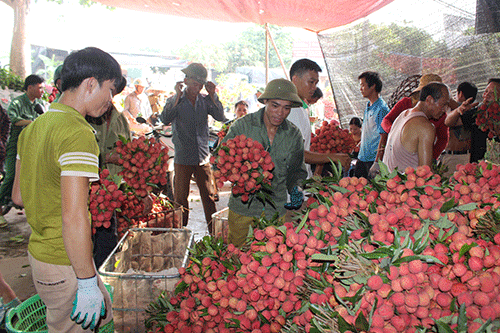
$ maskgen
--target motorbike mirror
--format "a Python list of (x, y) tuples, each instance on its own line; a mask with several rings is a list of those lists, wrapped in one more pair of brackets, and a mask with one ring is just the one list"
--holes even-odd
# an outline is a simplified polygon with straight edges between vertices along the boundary
[(145, 124), (147, 122), (144, 118), (139, 116), (139, 117), (136, 118), (136, 121), (141, 124)]
[(44, 109), (43, 106), (38, 103), (34, 106), (35, 113), (36, 112), (40, 115), (44, 113)]

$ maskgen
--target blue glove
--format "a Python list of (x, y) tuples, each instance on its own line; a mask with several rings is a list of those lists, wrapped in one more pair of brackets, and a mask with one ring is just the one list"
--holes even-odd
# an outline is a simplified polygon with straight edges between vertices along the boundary
[(103, 295), (97, 284), (97, 276), (85, 279), (78, 279), (78, 288), (74, 302), (72, 312), (70, 318), (85, 329), (89, 329), (93, 330), (96, 326), (100, 319), (100, 318), (104, 316), (106, 312)]
[(304, 196), (302, 191), (300, 190), (299, 190), (298, 186), (295, 186), (290, 193), (290, 203), (285, 204), (285, 208), (289, 210), (296, 210), (300, 208), (301, 207), (304, 200)]

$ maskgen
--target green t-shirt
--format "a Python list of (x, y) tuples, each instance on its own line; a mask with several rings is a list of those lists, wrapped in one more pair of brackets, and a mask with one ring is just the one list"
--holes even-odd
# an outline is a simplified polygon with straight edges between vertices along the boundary
[(130, 127), (128, 121), (122, 113), (118, 111), (113, 107), (110, 117), (109, 123), (104, 119), (101, 125), (91, 124), (95, 131), (100, 153), (100, 166), (109, 170), (111, 175), (118, 174), (123, 168), (119, 165), (109, 163), (105, 163), (105, 156), (115, 150), (115, 144), (120, 138), (122, 136), (128, 139), (131, 139)]
[(86, 177), (91, 181), (98, 180), (98, 159), (99, 151), (92, 127), (88, 124), (83, 116), (71, 107), (57, 103), (52, 103), (48, 112), (39, 117), (21, 132), (18, 143), (18, 158), (21, 164), (20, 179), (20, 187), (28, 223), (32, 228), (28, 249), (32, 256), (40, 261), (52, 264), (63, 265), (71, 265), (65, 250), (62, 235), (61, 190), (61, 176), (68, 176)]

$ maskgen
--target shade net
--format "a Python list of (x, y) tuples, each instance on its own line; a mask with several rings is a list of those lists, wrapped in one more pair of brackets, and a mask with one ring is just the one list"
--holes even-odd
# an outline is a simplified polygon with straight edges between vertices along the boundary
[(459, 83), (466, 81), (476, 84), (479, 88), (478, 99), (480, 101), (488, 79), (492, 77), (500, 77), (500, 2), (496, 0), (425, 0), (416, 1), (395, 0), (390, 4), (363, 19), (348, 25), (321, 33), (318, 37), (324, 56), (333, 91), (337, 109), (342, 126), (346, 127), (353, 116), (362, 117), (367, 101), (360, 94), (358, 76), (365, 71), (376, 71), (381, 75), (383, 82), (382, 96), (390, 107), (403, 97), (408, 95), (417, 86), (420, 74), (432, 73), (440, 75), (445, 83), (449, 85), (453, 96)]

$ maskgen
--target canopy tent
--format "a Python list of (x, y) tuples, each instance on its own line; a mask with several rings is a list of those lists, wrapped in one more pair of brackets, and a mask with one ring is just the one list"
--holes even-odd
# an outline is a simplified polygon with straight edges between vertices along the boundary
[(500, 2), (496, 0), (423, 0), (410, 2), (406, 0), (239, 0), (169, 0), (94, 0), (106, 5), (134, 10), (200, 19), (230, 22), (250, 22), (265, 25), (267, 34), (271, 38), (268, 24), (303, 28), (317, 33), (332, 88), (326, 87), (326, 96), (332, 93), (341, 123), (346, 126), (352, 116), (362, 116), (366, 103), (359, 92), (358, 76), (362, 71), (370, 70), (380, 72), (384, 85), (382, 95), (384, 99), (389, 100), (401, 81), (412, 75), (434, 73), (441, 75), (444, 81), (453, 89), (461, 82), (466, 80), (477, 84), (481, 94), (488, 77), (500, 77)]
[(272, 24), (281, 26), (298, 27), (317, 32), (347, 24), (366, 16), (392, 2), (393, 0), (269, 0), (262, 1), (252, 0), (218, 0), (212, 1), (184, 0), (94, 0), (105, 5), (133, 10), (200, 19), (240, 23), (244, 22), (262, 24)]

